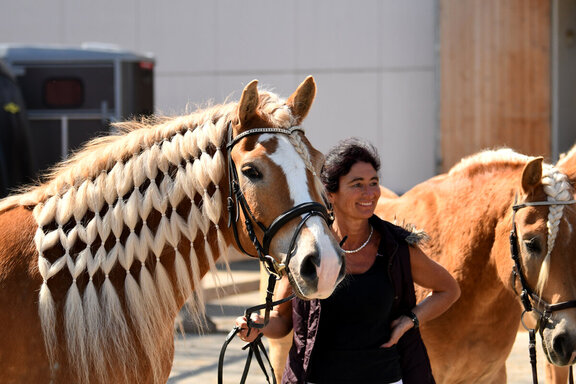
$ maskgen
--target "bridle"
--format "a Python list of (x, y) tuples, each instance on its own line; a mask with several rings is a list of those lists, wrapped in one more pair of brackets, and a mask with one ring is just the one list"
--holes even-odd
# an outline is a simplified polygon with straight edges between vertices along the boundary
[[(229, 193), (227, 209), (229, 214), (228, 226), (232, 226), (235, 240), (240, 250), (247, 255), (253, 257), (258, 257), (265, 265), (268, 273), (280, 278), (284, 272), (290, 273), (288, 265), (294, 253), (296, 241), (307, 220), (314, 216), (319, 216), (329, 223), (330, 219), (326, 207), (322, 204), (313, 201), (300, 204), (279, 215), (268, 227), (256, 219), (246, 200), (241, 188), (236, 167), (231, 155), (233, 147), (246, 136), (268, 133), (291, 135), (294, 131), (303, 131), (301, 127), (295, 126), (287, 129), (279, 128), (254, 128), (246, 131), (233, 138), (233, 130), (230, 122), (228, 129), (228, 141), (226, 146), (228, 162), (229, 188)], [(269, 255), (269, 248), (274, 235), (289, 221), (303, 215), (292, 237), (286, 258), (283, 262), (279, 262)], [(250, 239), (255, 247), (257, 255), (253, 255), (246, 251), (242, 245), (239, 238), (237, 224), (239, 217), (240, 210), (242, 210), (245, 219), (244, 223)], [(262, 243), (257, 237), (254, 230), (254, 223), (264, 232)]]
[[(512, 288), (518, 294), (516, 290), (516, 278), (519, 279), (522, 289), (519, 295), (524, 309), (522, 316), (522, 323), (529, 333), (529, 346), (530, 360), (532, 367), (533, 383), (538, 384), (537, 376), (536, 363), (535, 332), (538, 330), (543, 338), (543, 330), (549, 321), (553, 312), (576, 307), (576, 300), (567, 301), (551, 304), (544, 300), (530, 288), (524, 275), (520, 258), (519, 249), (518, 238), (516, 229), (515, 218), (517, 211), (525, 207), (536, 206), (567, 205), (576, 204), (576, 200), (560, 201), (555, 200), (547, 201), (525, 202), (517, 205), (517, 195), (513, 207), (512, 222), (512, 229), (509, 237), (511, 254), (514, 264), (512, 271)], [(535, 329), (529, 328), (524, 322), (524, 315), (534, 310), (540, 315)], [(572, 379), (572, 370), (570, 370), (571, 381)]]
[[(325, 205), (312, 201), (299, 204), (276, 217), (268, 227), (256, 219), (248, 204), (240, 186), (237, 170), (231, 154), (233, 147), (240, 141), (248, 136), (266, 133), (291, 135), (296, 131), (303, 131), (302, 127), (296, 126), (287, 129), (267, 127), (250, 129), (234, 137), (231, 121), (228, 126), (226, 150), (227, 149), (229, 186), (229, 195), (227, 199), (227, 207), (229, 216), (228, 225), (232, 227), (236, 243), (241, 251), (245, 254), (252, 257), (258, 257), (265, 267), (269, 275), (266, 298), (264, 304), (248, 308), (245, 312), (245, 317), (249, 328), (262, 328), (268, 323), (270, 311), (275, 306), (293, 299), (294, 295), (276, 301), (272, 300), (276, 281), (280, 279), (284, 273), (290, 275), (289, 263), (295, 251), (297, 239), (306, 222), (313, 216), (319, 216), (329, 224), (331, 221)], [(287, 255), (284, 261), (278, 261), (269, 254), (269, 247), (274, 236), (283, 226), (291, 220), (300, 217), (300, 221), (295, 230), (290, 241)], [(273, 383), (277, 383), (266, 352), (261, 340), (262, 333), (256, 340), (246, 346), (250, 349), (242, 377), (241, 383), (245, 382), (252, 356), (255, 356), (269, 383), (269, 377), (265, 370), (263, 355), (270, 366)], [(249, 237), (258, 255), (253, 255), (245, 250), (240, 241), (237, 224), (239, 219), (240, 209), (243, 213), (245, 227)], [(218, 382), (222, 384), (222, 370), (225, 351), (229, 343), (240, 330), (235, 326), (227, 336), (220, 353), (218, 369)], [(252, 322), (251, 313), (265, 309), (264, 324)], [(264, 234), (260, 242), (254, 230), (254, 225), (258, 226)]]

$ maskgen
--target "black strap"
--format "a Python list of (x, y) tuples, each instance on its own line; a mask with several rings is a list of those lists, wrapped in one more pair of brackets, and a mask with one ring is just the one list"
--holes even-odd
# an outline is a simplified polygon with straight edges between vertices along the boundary
[(528, 330), (529, 334), (529, 352), (530, 360), (532, 371), (533, 384), (538, 384), (537, 366), (536, 353), (536, 345), (535, 334), (536, 330), (534, 329), (530, 329)]
[[(293, 299), (296, 295), (291, 295), (285, 298), (275, 301), (272, 300), (276, 280), (273, 275), (269, 275), (266, 298), (264, 304), (254, 306), (250, 307), (245, 310), (245, 315), (248, 327), (248, 335), (252, 328), (262, 328), (268, 323), (270, 312), (274, 306), (281, 304)], [(263, 335), (261, 332), (254, 341), (249, 343), (242, 350), (248, 349), (248, 354), (240, 384), (244, 384), (248, 374), (252, 357), (255, 356), (261, 369), (265, 376), (268, 383), (270, 383), (268, 373), (261, 355), (263, 355), (270, 369), (273, 384), (276, 384), (276, 381), (273, 368), (268, 357), (266, 350), (261, 340)], [(222, 384), (223, 372), (223, 368), (225, 352), (229, 344), (234, 337), (241, 329), (236, 325), (228, 334), (222, 347), (220, 353), (218, 365), (218, 384)], [(264, 324), (256, 323), (251, 320), (251, 314), (265, 308), (265, 313)]]
[(570, 366), (569, 373), (569, 384), (574, 384), (573, 367), (574, 366)]
[[(262, 334), (260, 334), (254, 341), (247, 344), (242, 348), (244, 350), (248, 349), (248, 354), (241, 378), (240, 384), (245, 384), (250, 368), (252, 357), (255, 357), (266, 379), (266, 382), (270, 384), (270, 376), (272, 379), (272, 383), (275, 384), (277, 383), (272, 365), (271, 364), (265, 347), (262, 342)], [(228, 346), (240, 330), (240, 328), (236, 326), (229, 332), (221, 349), (219, 357), (218, 368), (218, 384), (223, 384), (223, 368), (225, 353)], [(265, 361), (270, 369), (270, 372), (267, 371)]]

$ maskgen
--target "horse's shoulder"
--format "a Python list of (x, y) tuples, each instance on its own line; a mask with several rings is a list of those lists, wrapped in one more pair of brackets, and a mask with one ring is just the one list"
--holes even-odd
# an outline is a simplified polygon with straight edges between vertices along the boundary
[(7, 210), (0, 214), (0, 279), (7, 271), (8, 267), (13, 268), (18, 264), (23, 266), (26, 264), (30, 266), (35, 263), (34, 252), (33, 240), (35, 231), (35, 226), (31, 211), (25, 207), (17, 206)]

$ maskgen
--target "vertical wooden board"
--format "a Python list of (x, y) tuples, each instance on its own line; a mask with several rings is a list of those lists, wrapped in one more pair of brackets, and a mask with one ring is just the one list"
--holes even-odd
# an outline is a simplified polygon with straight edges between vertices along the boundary
[(440, 171), (446, 171), (463, 157), (483, 149), (507, 146), (525, 154), (550, 156), (551, 145), (550, 126), (551, 103), (550, 92), (550, 0), (440, 0), (440, 122), (441, 162)]

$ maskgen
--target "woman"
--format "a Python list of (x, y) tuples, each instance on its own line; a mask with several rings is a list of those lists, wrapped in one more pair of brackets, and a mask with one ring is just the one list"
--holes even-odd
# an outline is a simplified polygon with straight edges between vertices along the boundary
[[(297, 299), (280, 305), (272, 311), (269, 323), (262, 331), (265, 336), (273, 338), (282, 337), (294, 328), (294, 337), (283, 379), (284, 383), (392, 383), (417, 384), (434, 383), (427, 354), (418, 329), (419, 325), (442, 314), (458, 299), (460, 292), (458, 284), (442, 266), (427, 257), (417, 245), (419, 236), (378, 218), (373, 214), (380, 195), (379, 176), (380, 161), (374, 146), (352, 137), (342, 141), (328, 153), (321, 175), (334, 215), (332, 230), (337, 237), (344, 240), (342, 247), (345, 253), (346, 276), (328, 299), (307, 301)], [(259, 332), (253, 328), (248, 338), (246, 318), (238, 318), (237, 323), (241, 328), (240, 337), (245, 340), (253, 340)], [(432, 292), (416, 306), (414, 283)], [(277, 298), (286, 297), (292, 293), (286, 278), (279, 283)]]

